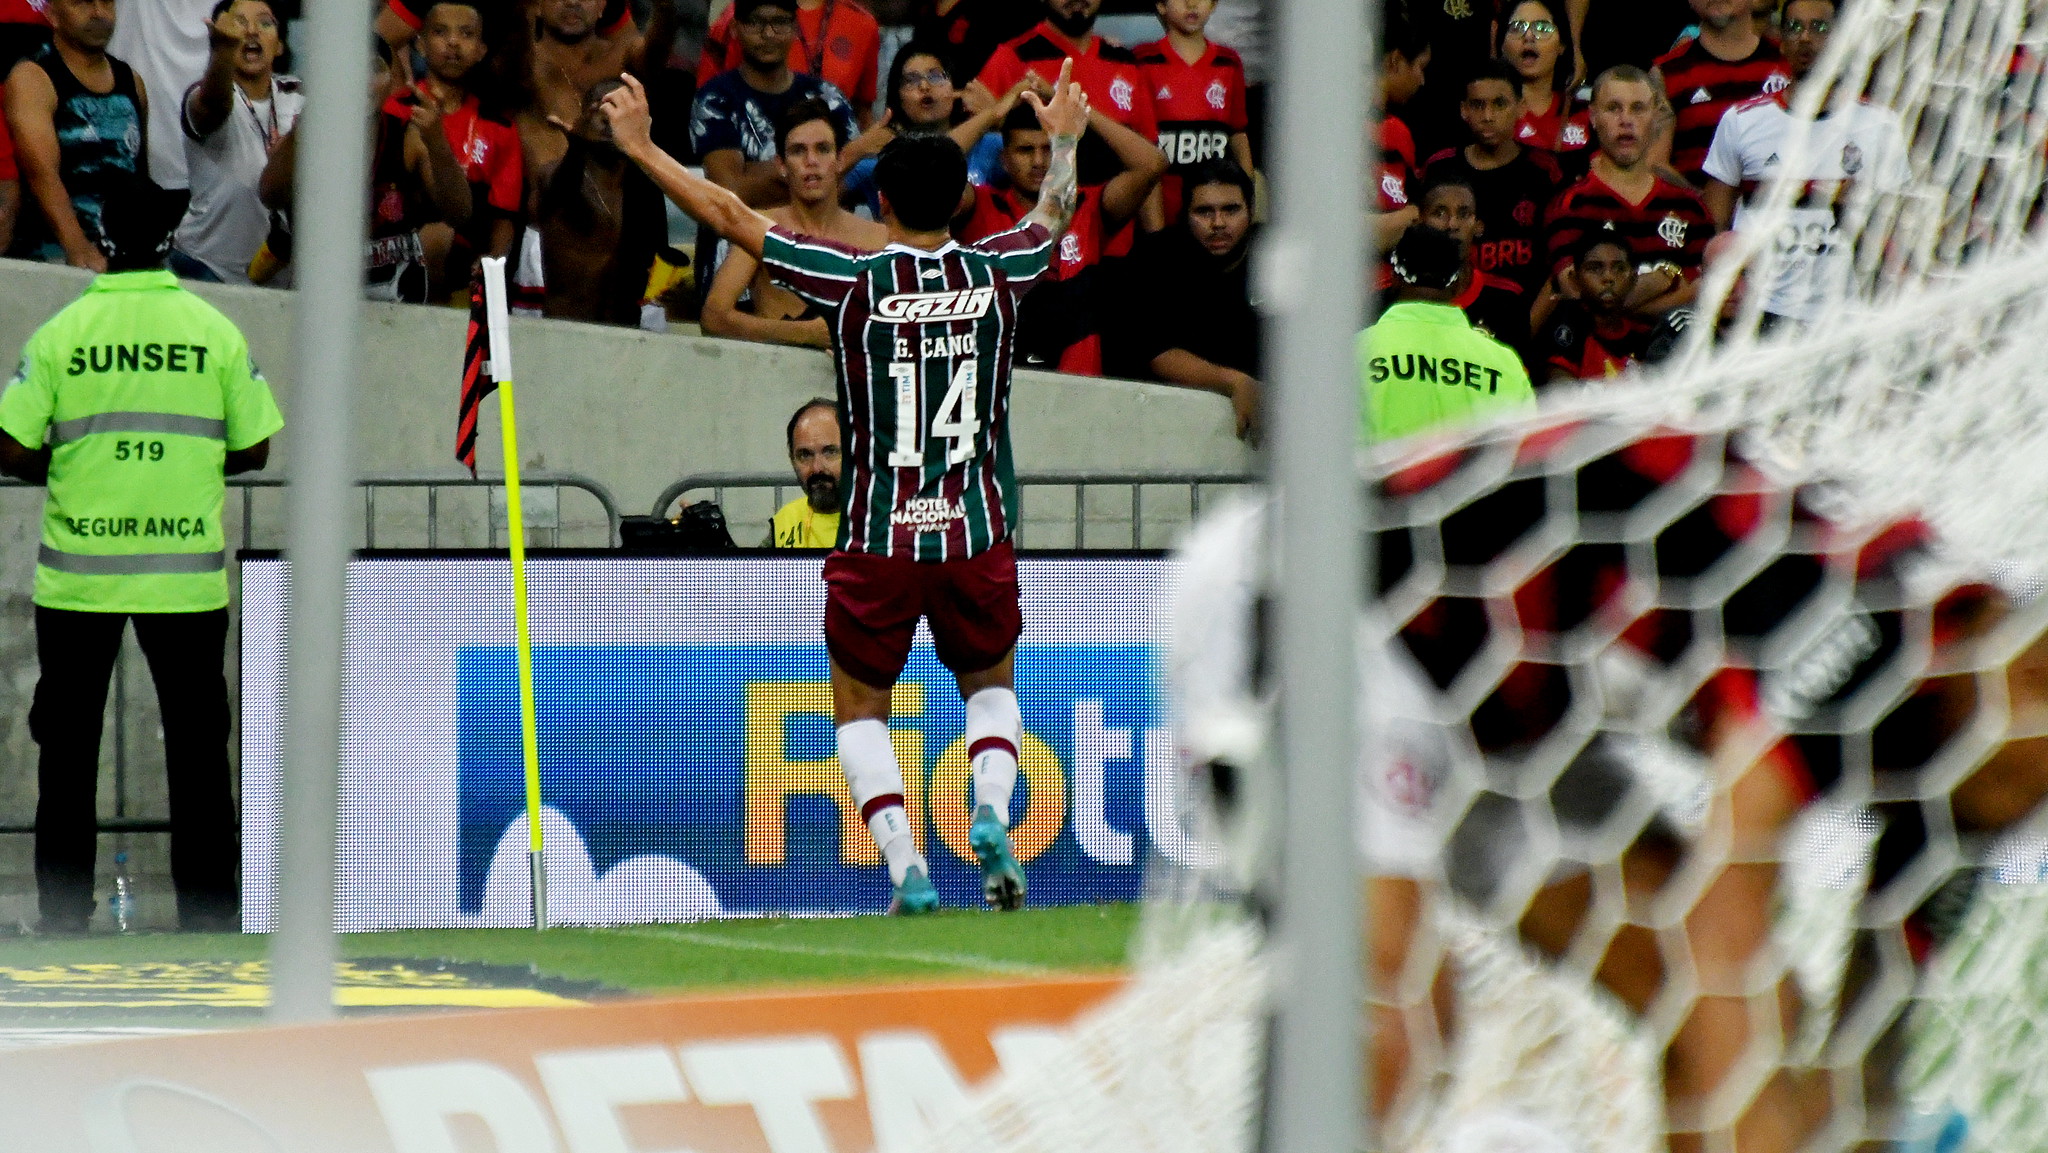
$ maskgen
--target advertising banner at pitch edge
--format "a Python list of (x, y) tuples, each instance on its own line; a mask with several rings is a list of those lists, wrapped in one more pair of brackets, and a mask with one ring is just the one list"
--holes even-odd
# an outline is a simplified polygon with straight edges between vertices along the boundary
[[(844, 914), (881, 911), (890, 897), (888, 878), (838, 768), (823, 631), (819, 556), (719, 558), (537, 557), (529, 571), (550, 920), (566, 924), (613, 924), (755, 914)], [(358, 559), (350, 572), (337, 927), (345, 930), (530, 924), (527, 819), (508, 563), (469, 556)], [(1195, 864), (1211, 850), (1188, 833), (1178, 792), (1179, 760), (1157, 684), (1153, 643), (1172, 562), (1158, 557), (1022, 557), (1019, 567), (1025, 630), (1016, 653), (1016, 684), (1025, 730), (1011, 833), (1036, 905), (1136, 899), (1149, 861)], [(979, 905), (981, 880), (967, 839), (971, 791), (959, 692), (922, 631), (892, 701), (891, 735), (905, 778), (908, 813), (947, 905)], [(242, 740), (245, 927), (260, 932), (273, 926), (283, 691), (286, 563), (252, 559), (242, 565)]]
[(1113, 978), (1076, 978), (633, 1001), (565, 1008), (367, 1018), (329, 1025), (196, 1034), (0, 1052), (0, 1128), (7, 1148), (49, 1153), (127, 1153), (172, 1149), (235, 1153), (581, 1153), (635, 1149), (693, 1150), (702, 1153), (904, 1153), (922, 1149), (967, 1102), (970, 1087), (998, 1071), (1029, 1077), (1059, 1058), (1062, 1031), (1118, 988)]

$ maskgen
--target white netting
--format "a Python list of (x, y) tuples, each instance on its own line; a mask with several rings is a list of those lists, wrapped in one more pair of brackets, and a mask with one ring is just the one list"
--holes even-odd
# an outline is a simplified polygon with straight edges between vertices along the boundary
[[(1397, 503), (1411, 568), (1380, 604), (1369, 646), (1446, 596), (1484, 602), (1491, 633), (1442, 689), (1443, 720), (1478, 725), (1519, 657), (1567, 668), (1574, 699), (1551, 734), (1503, 766), (1460, 759), (1436, 788), (1456, 826), (1468, 826), (1488, 789), (1517, 820), (1512, 859), (1492, 860), (1476, 901), (1434, 900), (1429, 917), (1453, 964), (1458, 1021), (1430, 1085), (1387, 1125), (1384, 1147), (1437, 1153), (1592, 1151), (1644, 1153), (1662, 1146), (1666, 1127), (1716, 1131), (1715, 1149), (1782, 1063), (1832, 1076), (1824, 1148), (1888, 1139), (1919, 1151), (2048, 1149), (2048, 1077), (2036, 1055), (2048, 1038), (2048, 911), (2040, 847), (2009, 830), (1996, 870), (1931, 964), (1914, 977), (1900, 918), (1943, 911), (1945, 886), (1987, 853), (1991, 835), (1954, 826), (1946, 792), (1989, 754), (2015, 717), (2002, 668), (2041, 628), (2038, 604), (1968, 653), (1942, 652), (1949, 673), (1975, 677), (1977, 696), (1915, 774), (1888, 776), (1878, 723), (1929, 670), (1924, 599), (1957, 572), (1989, 572), (2029, 600), (2048, 540), (2048, 245), (2036, 231), (2048, 145), (2048, 0), (1851, 0), (1838, 14), (1829, 50), (1791, 102), (1795, 117), (1843, 116), (1853, 101), (1892, 112), (1907, 155), (1902, 185), (1769, 183), (1747, 208), (1732, 252), (1706, 287), (1688, 346), (1663, 369), (1562, 397), (1551, 412), (1592, 422), (1575, 434), (1474, 433), (1451, 480)], [(1726, 766), (1694, 764), (1699, 804), (1619, 805), (1587, 830), (1530, 805), (1569, 781), (1592, 733), (1625, 734), (1626, 778), (1646, 780), (1683, 707), (1733, 642), (1709, 636), (1648, 691), (1617, 694), (1598, 666), (1627, 618), (1601, 609), (1552, 635), (1517, 618), (1512, 594), (1551, 567), (1605, 548), (1644, 599), (1628, 610), (1681, 609), (1715, 628), (1729, 599), (1783, 552), (1823, 552), (1778, 493), (1816, 477), (1830, 482), (1817, 508), (1835, 523), (1864, 524), (1914, 509), (1939, 530), (1947, 554), (1905, 575), (1902, 653), (1823, 726), (1841, 739), (1842, 786), (1763, 849), (1731, 839)], [(1269, 966), (1250, 926), (1196, 915), (1199, 929), (1161, 934), (1126, 994), (1086, 1021), (1058, 1060), (999, 1078), (929, 1149), (1235, 1151), (1250, 1147)], [(1682, 871), (1654, 900), (1624, 900), (1620, 852), (1657, 820), (1683, 829), (1691, 860), (1784, 863), (1771, 942), (1750, 968), (1753, 995), (1795, 972), (1809, 1010), (1788, 1036), (1757, 1020), (1758, 1048), (1723, 1079), (1720, 1097), (1666, 1116), (1661, 1055), (1702, 995), (1701, 936), (1687, 936), (1704, 887)], [(1755, 642), (1754, 668), (1796, 698), (1800, 676), (1844, 677), (1842, 645), (1859, 661), (1870, 613), (1837, 571), (1807, 605)], [(1588, 510), (1589, 462), (1621, 453), (1657, 425), (1707, 433), (1707, 443), (1648, 496)], [(1657, 583), (1653, 541), (1714, 500), (1751, 493), (1760, 525), (1721, 564)], [(1594, 906), (1560, 962), (1538, 957), (1512, 930), (1541, 885), (1569, 874), (1559, 856), (1589, 866)], [(1593, 982), (1590, 972), (1623, 923), (1652, 931), (1667, 967), (1665, 990), (1639, 1018)], [(1446, 555), (1444, 524), (1513, 503), (1517, 488), (1544, 506), (1520, 535), (1478, 560)], [(1826, 306), (1812, 324), (1771, 324), (1762, 291), (1797, 267), (1825, 275)], [(1924, 821), (1916, 853), (1868, 899), (1880, 830), (1900, 827)], [(1827, 165), (1819, 150), (1844, 148), (1841, 134), (1796, 128), (1774, 157), (1785, 174)], [(1771, 475), (1767, 488), (1719, 463), (1718, 429)], [(1253, 743), (1236, 712), (1224, 711), (1227, 742)], [(1801, 230), (1819, 203), (1833, 212), (1824, 236)], [(1476, 851), (1447, 834), (1451, 873)], [(1834, 1001), (1845, 985), (1863, 998), (1839, 1016)], [(1723, 521), (1751, 515), (1726, 502), (1713, 506)], [(1722, 314), (1739, 269), (1748, 289)], [(1866, 966), (1850, 963), (1852, 939), (1867, 943)], [(1179, 925), (1189, 911), (1163, 908), (1155, 916)], [(1862, 155), (1832, 158), (1853, 173)], [(1400, 458), (1377, 461), (1381, 481)]]

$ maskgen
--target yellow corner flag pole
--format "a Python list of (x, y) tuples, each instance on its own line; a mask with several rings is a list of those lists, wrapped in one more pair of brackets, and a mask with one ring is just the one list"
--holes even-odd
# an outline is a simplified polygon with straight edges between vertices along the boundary
[(499, 394), (511, 569), (513, 585), (521, 728), (529, 835), (529, 860), (534, 927), (544, 931), (548, 926), (536, 712), (525, 566), (525, 541), (520, 481), (504, 257), (482, 259), (489, 344), (489, 367)]

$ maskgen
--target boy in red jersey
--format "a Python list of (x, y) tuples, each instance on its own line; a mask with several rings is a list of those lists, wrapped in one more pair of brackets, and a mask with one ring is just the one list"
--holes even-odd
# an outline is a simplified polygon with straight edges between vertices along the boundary
[(1205, 30), (1217, 0), (1157, 0), (1155, 7), (1166, 35), (1134, 50), (1152, 92), (1158, 124), (1158, 145), (1172, 167), (1160, 185), (1160, 195), (1148, 201), (1145, 228), (1154, 232), (1177, 222), (1183, 209), (1182, 179), (1199, 163), (1227, 156), (1248, 173), (1254, 172), (1247, 122), (1245, 68), (1236, 50), (1207, 40)]
[(1627, 311), (1624, 304), (1635, 286), (1636, 274), (1633, 260), (1624, 242), (1604, 233), (1592, 233), (1576, 254), (1566, 276), (1576, 295), (1560, 304), (1546, 325), (1540, 347), (1545, 359), (1546, 384), (1580, 380), (1599, 380), (1619, 375), (1640, 359), (1655, 329), (1651, 323)]
[[(468, 282), (473, 261), (479, 255), (503, 256), (510, 252), (524, 195), (524, 164), (521, 140), (511, 122), (495, 110), (485, 109), (468, 85), (487, 53), (483, 10), (467, 0), (438, 0), (425, 10), (420, 39), (429, 74), (410, 88), (394, 93), (386, 102), (384, 112), (401, 119), (413, 117), (415, 108), (423, 108), (434, 118), (472, 188), (472, 207), (467, 226), (436, 238), (444, 226), (430, 225), (422, 231), (431, 270), (438, 274), (430, 295), (438, 296)], [(447, 254), (439, 263), (432, 258), (438, 250)]]
[(887, 729), (892, 689), (907, 659), (919, 620), (928, 621), (939, 660), (954, 671), (965, 705), (967, 750), (976, 792), (969, 839), (982, 867), (984, 898), (1004, 910), (1022, 907), (1027, 883), (1006, 832), (1022, 742), (1022, 718), (1012, 686), (1015, 647), (1022, 630), (1011, 536), (1019, 513), (1008, 427), (1014, 325), (1018, 301), (1044, 274), (1078, 200), (1076, 153), (1089, 102), (1065, 65), (1049, 102), (1024, 94), (1051, 141), (1052, 155), (1036, 206), (1017, 228), (963, 248), (946, 231), (965, 183), (966, 161), (958, 145), (944, 136), (901, 136), (884, 147), (875, 168), (890, 245), (866, 255), (790, 233), (729, 191), (692, 173), (653, 144), (644, 89), (631, 77), (604, 101), (618, 146), (699, 224), (760, 261), (773, 280), (826, 312), (845, 425), (840, 536), (823, 572), (829, 591), (824, 624), (841, 767), (890, 873), (896, 912), (935, 912), (940, 902), (906, 813), (904, 779)]

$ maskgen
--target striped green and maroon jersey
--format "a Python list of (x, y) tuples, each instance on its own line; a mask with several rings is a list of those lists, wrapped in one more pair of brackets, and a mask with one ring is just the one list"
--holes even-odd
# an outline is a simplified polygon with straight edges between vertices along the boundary
[(1018, 501), (1008, 433), (1009, 401), (1018, 301), (1046, 272), (1058, 237), (1034, 222), (965, 246), (953, 242), (931, 252), (896, 244), (870, 254), (771, 227), (764, 241), (761, 261), (772, 281), (824, 309), (828, 315), (844, 424), (842, 504), (838, 549), (932, 562), (972, 557), (1008, 539), (1017, 523)]

